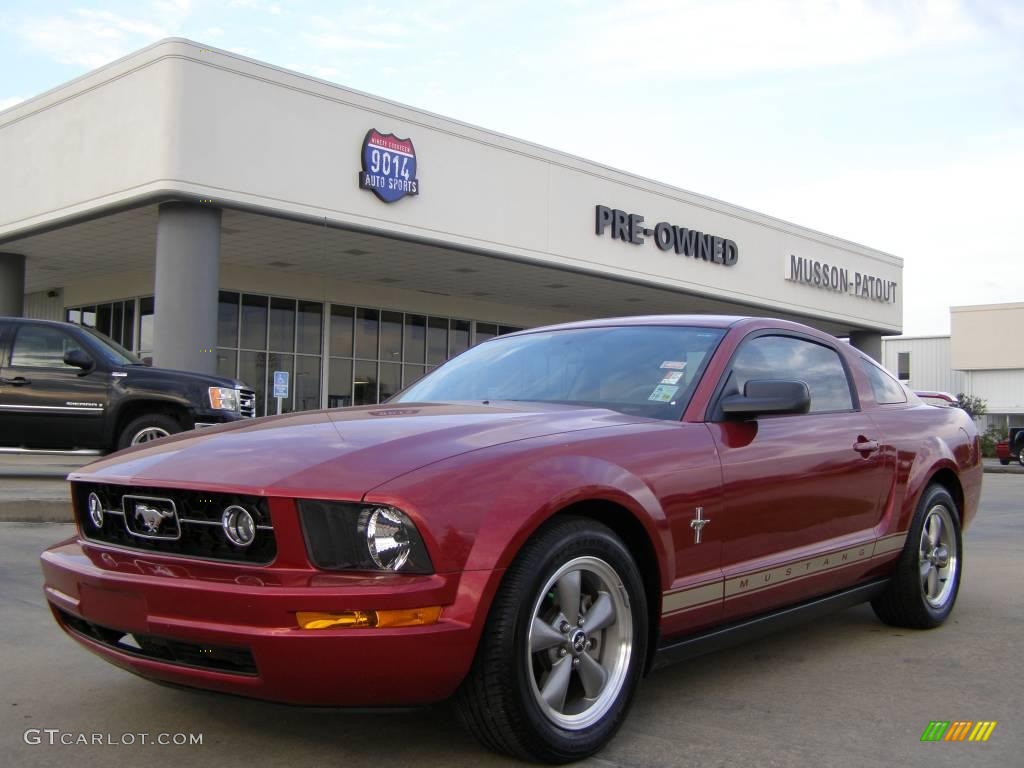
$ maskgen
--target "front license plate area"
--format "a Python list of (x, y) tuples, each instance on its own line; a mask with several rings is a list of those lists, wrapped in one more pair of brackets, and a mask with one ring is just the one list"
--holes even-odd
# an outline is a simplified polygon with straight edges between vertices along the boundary
[(79, 584), (79, 609), (83, 618), (92, 623), (113, 629), (128, 631), (146, 632), (148, 628), (148, 613), (145, 598), (137, 593), (102, 589), (86, 584)]

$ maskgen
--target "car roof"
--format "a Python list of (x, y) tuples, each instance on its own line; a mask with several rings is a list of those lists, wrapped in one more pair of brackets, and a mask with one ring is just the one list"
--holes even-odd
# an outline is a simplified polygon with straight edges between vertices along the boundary
[(517, 333), (525, 334), (542, 331), (625, 326), (691, 326), (714, 328), (729, 328), (737, 323), (751, 318), (740, 316), (694, 314), (680, 315), (645, 315), (604, 318), (563, 323), (526, 329)]

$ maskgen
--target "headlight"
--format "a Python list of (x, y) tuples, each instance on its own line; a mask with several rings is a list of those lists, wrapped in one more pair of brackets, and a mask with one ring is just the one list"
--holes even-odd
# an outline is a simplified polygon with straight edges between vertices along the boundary
[(421, 537), (414, 524), (405, 513), (393, 507), (334, 502), (299, 500), (298, 505), (310, 560), (318, 568), (341, 570), (361, 570), (394, 571), (405, 573), (433, 573), (433, 568)]
[(211, 408), (215, 410), (225, 410), (238, 411), (238, 393), (236, 389), (221, 387), (209, 387), (208, 394)]

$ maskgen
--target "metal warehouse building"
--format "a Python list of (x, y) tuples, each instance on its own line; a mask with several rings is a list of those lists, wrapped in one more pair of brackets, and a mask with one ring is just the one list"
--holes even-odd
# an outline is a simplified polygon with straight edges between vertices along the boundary
[(844, 337), (879, 358), (882, 335), (900, 333), (902, 322), (902, 261), (894, 256), (670, 186), (186, 40), (167, 39), (0, 113), (0, 314), (48, 317), (90, 324), (162, 366), (235, 375), (257, 388), (262, 414), (273, 370), (293, 375), (287, 410), (379, 402), (469, 345), (512, 329), (590, 317), (666, 313), (766, 314), (795, 319)]

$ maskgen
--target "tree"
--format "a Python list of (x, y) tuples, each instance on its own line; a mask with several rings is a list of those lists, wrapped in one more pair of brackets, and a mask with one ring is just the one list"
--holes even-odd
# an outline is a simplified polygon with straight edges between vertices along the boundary
[(958, 406), (964, 410), (973, 420), (986, 414), (987, 410), (987, 401), (981, 398), (966, 394), (962, 392), (957, 394)]

